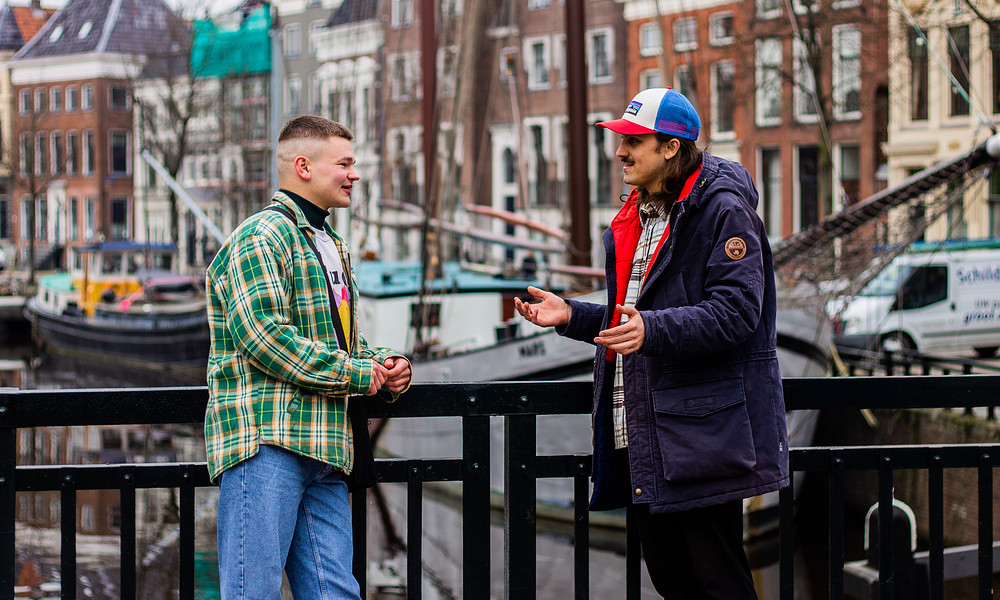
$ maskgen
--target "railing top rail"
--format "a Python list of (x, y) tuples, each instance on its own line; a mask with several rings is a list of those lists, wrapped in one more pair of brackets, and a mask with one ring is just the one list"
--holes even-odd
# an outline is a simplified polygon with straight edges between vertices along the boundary
[[(0, 390), (0, 428), (87, 425), (203, 423), (207, 397), (207, 387), (164, 387), (154, 388), (28, 390)], [(1000, 375), (966, 375), (961, 377), (939, 376), (824, 378), (784, 378), (783, 384), (787, 409), (847, 409), (960, 408), (997, 405), (1000, 398)], [(589, 382), (522, 382), (430, 383), (416, 384), (395, 403), (370, 402), (369, 417), (397, 417), (585, 414), (591, 411), (592, 388)]]

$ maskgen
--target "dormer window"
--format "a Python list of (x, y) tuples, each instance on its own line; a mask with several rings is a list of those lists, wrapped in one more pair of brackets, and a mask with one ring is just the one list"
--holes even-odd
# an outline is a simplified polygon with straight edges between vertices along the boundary
[(64, 29), (62, 25), (57, 25), (54, 29), (50, 35), (49, 40), (51, 42), (56, 42), (60, 38), (62, 34)]
[(81, 39), (86, 38), (89, 34), (92, 28), (92, 22), (88, 21), (81, 26), (78, 34), (78, 38)]

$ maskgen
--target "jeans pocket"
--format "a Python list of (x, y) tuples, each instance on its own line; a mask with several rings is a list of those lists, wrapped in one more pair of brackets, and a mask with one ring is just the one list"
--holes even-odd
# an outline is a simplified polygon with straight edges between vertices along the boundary
[(657, 440), (659, 445), (664, 476), (668, 481), (677, 482), (718, 479), (741, 476), (750, 473), (756, 464), (754, 442), (741, 377), (694, 383), (652, 391)]

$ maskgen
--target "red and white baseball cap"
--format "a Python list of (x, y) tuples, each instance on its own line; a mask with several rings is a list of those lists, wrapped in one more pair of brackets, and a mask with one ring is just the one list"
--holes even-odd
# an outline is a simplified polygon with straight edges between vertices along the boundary
[(642, 91), (634, 96), (620, 119), (596, 123), (597, 125), (623, 135), (637, 135), (658, 132), (694, 141), (698, 139), (701, 123), (700, 119), (692, 104), (685, 96), (671, 88), (651, 88)]

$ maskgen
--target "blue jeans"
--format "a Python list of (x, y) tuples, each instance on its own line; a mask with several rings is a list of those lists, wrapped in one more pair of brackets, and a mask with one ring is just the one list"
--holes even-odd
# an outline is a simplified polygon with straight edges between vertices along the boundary
[(282, 570), (286, 573), (295, 600), (360, 600), (359, 585), (352, 572), (353, 545), (347, 487), (342, 474), (329, 465), (270, 445), (261, 445), (258, 454), (223, 472), (221, 477), (218, 516), (218, 550), (222, 600), (281, 600)]

